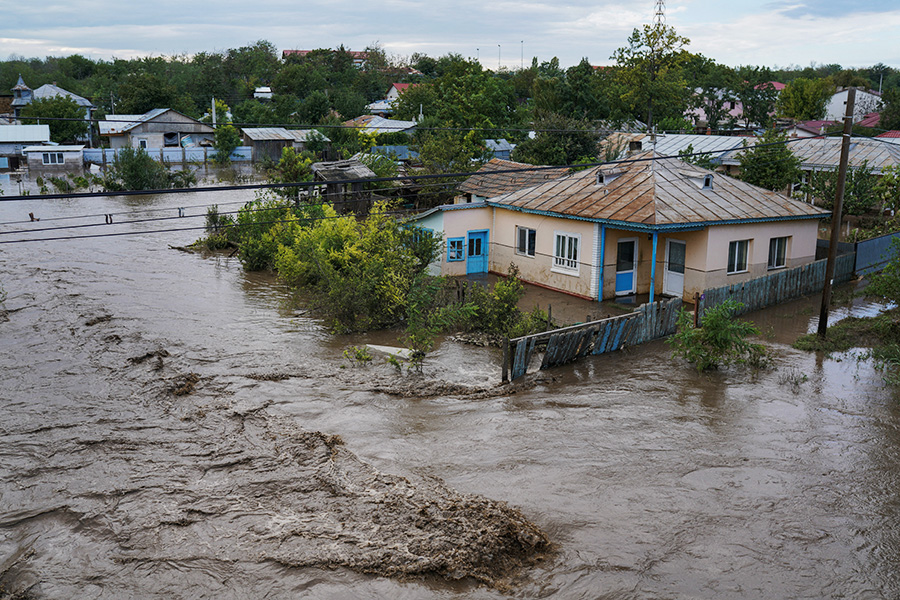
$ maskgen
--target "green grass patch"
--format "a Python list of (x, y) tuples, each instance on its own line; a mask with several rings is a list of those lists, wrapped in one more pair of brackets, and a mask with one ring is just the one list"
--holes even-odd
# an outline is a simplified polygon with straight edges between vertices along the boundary
[(877, 352), (880, 348), (900, 344), (900, 308), (895, 308), (887, 311), (875, 317), (849, 317), (829, 327), (825, 339), (821, 338), (815, 333), (805, 335), (799, 338), (793, 345), (797, 349), (809, 351), (818, 351), (827, 353), (842, 352), (855, 348), (870, 348)]

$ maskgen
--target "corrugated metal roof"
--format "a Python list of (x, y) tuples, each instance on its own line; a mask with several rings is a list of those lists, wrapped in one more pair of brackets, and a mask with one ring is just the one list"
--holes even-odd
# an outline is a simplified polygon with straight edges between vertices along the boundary
[[(532, 187), (490, 199), (491, 204), (521, 210), (552, 214), (578, 219), (636, 224), (652, 228), (669, 226), (778, 219), (783, 220), (824, 217), (829, 213), (810, 205), (720, 174), (714, 173), (673, 158), (663, 158), (658, 154), (647, 152), (635, 156), (631, 161), (596, 167)], [(712, 189), (702, 189), (706, 176), (712, 176)], [(606, 176), (606, 184), (597, 183), (600, 173)]]
[(304, 142), (308, 140), (313, 132), (319, 135), (323, 141), (331, 141), (316, 130), (290, 130), (280, 127), (263, 127), (261, 128), (243, 128), (242, 131), (245, 136), (254, 141), (277, 141), (275, 140)]
[[(692, 134), (657, 134), (656, 151), (661, 156), (678, 156), (679, 152), (687, 150), (690, 145), (693, 153), (711, 153), (707, 156), (712, 159), (720, 158), (724, 153), (732, 149), (741, 148), (747, 137)], [(601, 149), (609, 148), (620, 156), (626, 155), (629, 149), (629, 142), (641, 142), (641, 151), (652, 151), (651, 135), (645, 133), (631, 134), (613, 133), (602, 142)]]
[(94, 108), (91, 102), (85, 98), (52, 84), (45, 84), (34, 90), (33, 91), (33, 98), (37, 99), (42, 98), (51, 98), (61, 96), (67, 97), (75, 101), (80, 106)]
[[(471, 176), (457, 187), (460, 192), (469, 193), (488, 198), (530, 187), (564, 176), (569, 170), (565, 167), (537, 167), (533, 165), (494, 158), (481, 167), (477, 173)], [(503, 171), (515, 171), (519, 172), (504, 173)]]
[(46, 142), (50, 140), (50, 134), (49, 125), (43, 124), (38, 124), (34, 125), (10, 125), (0, 126), (0, 143), (21, 143)]
[(100, 135), (116, 135), (121, 134), (143, 120), (145, 115), (127, 114), (115, 114), (107, 116), (107, 120), (98, 121)]
[[(786, 146), (801, 160), (801, 170), (830, 170), (839, 167), (841, 144), (841, 137), (829, 138), (798, 138), (789, 142)], [(861, 166), (864, 161), (874, 173), (880, 174), (884, 167), (900, 165), (900, 146), (869, 138), (853, 137), (849, 156), (849, 166), (852, 168)], [(728, 152), (722, 159), (723, 164), (732, 165), (739, 165), (740, 150)]]
[(31, 146), (23, 148), (23, 152), (27, 153), (40, 152), (47, 152), (51, 151), (58, 152), (72, 152), (81, 151), (84, 149), (84, 145), (57, 145), (43, 145)]
[(314, 174), (324, 181), (343, 181), (356, 180), (376, 177), (375, 173), (364, 164), (356, 160), (351, 159), (339, 161), (314, 163), (310, 166)]

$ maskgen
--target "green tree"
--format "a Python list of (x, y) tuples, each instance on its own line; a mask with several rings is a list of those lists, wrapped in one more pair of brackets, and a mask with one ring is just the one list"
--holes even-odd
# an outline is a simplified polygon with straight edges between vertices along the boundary
[(684, 112), (687, 92), (682, 68), (687, 59), (687, 53), (682, 49), (690, 43), (688, 39), (677, 34), (674, 28), (666, 25), (644, 25), (641, 31), (636, 29), (628, 39), (628, 45), (617, 50), (611, 58), (617, 61), (615, 76), (624, 92), (622, 99), (630, 108), (634, 117), (644, 120), (651, 129), (656, 119), (668, 116), (681, 116)]
[[(418, 131), (411, 147), (418, 152), (422, 167), (415, 170), (415, 174), (428, 175), (439, 175), (455, 173), (470, 173), (476, 171), (488, 158), (486, 149), (477, 133), (473, 130), (466, 133), (438, 130), (440, 131)], [(422, 181), (427, 184), (418, 196), (428, 207), (444, 203), (452, 199), (456, 184), (465, 179), (465, 175), (446, 177), (438, 177)]]
[(740, 153), (739, 158), (741, 168), (740, 179), (748, 183), (767, 189), (784, 193), (792, 183), (799, 181), (801, 177), (800, 160), (796, 157), (788, 146), (786, 134), (769, 128), (756, 142), (753, 146), (744, 150)]
[(31, 124), (43, 122), (49, 125), (52, 141), (59, 143), (77, 141), (84, 138), (88, 133), (89, 128), (84, 109), (77, 104), (73, 99), (63, 96), (55, 96), (55, 97), (35, 99), (24, 108), (21, 113), (23, 123)]
[(513, 160), (538, 165), (570, 165), (580, 162), (597, 161), (600, 137), (596, 130), (586, 121), (569, 118), (556, 114), (550, 114), (535, 123), (536, 136), (519, 143), (513, 151)]
[(116, 104), (116, 111), (121, 114), (143, 114), (155, 108), (173, 108), (177, 110), (182, 107), (177, 88), (172, 84), (158, 76), (146, 73), (129, 75), (118, 88), (118, 100)]
[(230, 124), (226, 123), (218, 126), (215, 131), (214, 138), (214, 147), (216, 151), (215, 161), (221, 164), (225, 164), (230, 163), (232, 153), (240, 144), (241, 140), (240, 136), (235, 127)]
[(689, 104), (692, 108), (702, 110), (706, 118), (706, 125), (714, 131), (724, 128), (729, 129), (734, 126), (735, 119), (730, 113), (738, 96), (734, 90), (737, 85), (735, 72), (727, 66), (717, 64), (715, 61), (698, 54), (691, 56), (689, 64), (686, 68), (694, 80), (692, 86), (695, 90)]
[(771, 125), (778, 93), (775, 87), (771, 82), (773, 75), (769, 69), (756, 67), (744, 67), (737, 70), (736, 94), (742, 105), (742, 120), (745, 127), (753, 126), (767, 128)]
[(814, 79), (798, 78), (789, 83), (781, 92), (776, 103), (776, 109), (779, 116), (790, 118), (799, 121), (804, 121), (821, 119), (825, 116), (826, 106), (834, 91), (834, 84), (829, 79)]
[[(311, 167), (314, 158), (291, 147), (285, 147), (277, 164), (269, 171), (269, 180), (273, 183), (293, 183), (311, 181), (313, 177)], [(276, 189), (276, 191), (281, 196), (295, 200), (299, 200), (301, 188), (296, 186), (290, 186)]]
[[(872, 169), (868, 167), (868, 163), (864, 161), (859, 167), (848, 169), (845, 184), (844, 194), (842, 204), (843, 213), (851, 215), (861, 215), (871, 210), (878, 199), (877, 187), (879, 178), (872, 174)], [(838, 169), (810, 172), (808, 180), (801, 188), (802, 192), (809, 195), (816, 200), (818, 205), (828, 209), (832, 209), (836, 195), (838, 176)]]
[(884, 92), (882, 97), (883, 107), (879, 123), (879, 128), (887, 130), (900, 130), (900, 88), (894, 88)]

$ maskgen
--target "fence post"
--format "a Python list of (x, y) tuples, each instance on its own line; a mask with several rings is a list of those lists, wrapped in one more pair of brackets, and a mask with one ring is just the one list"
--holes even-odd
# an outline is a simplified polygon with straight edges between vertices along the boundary
[(550, 331), (552, 328), (552, 305), (548, 304), (547, 320), (547, 324), (546, 331)]
[(509, 380), (508, 376), (509, 354), (509, 338), (504, 337), (504, 340), (502, 346), (503, 353), (502, 356), (502, 373), (501, 382), (506, 384)]
[(694, 292), (694, 307), (693, 324), (694, 328), (698, 327), (699, 320), (700, 302), (700, 292)]

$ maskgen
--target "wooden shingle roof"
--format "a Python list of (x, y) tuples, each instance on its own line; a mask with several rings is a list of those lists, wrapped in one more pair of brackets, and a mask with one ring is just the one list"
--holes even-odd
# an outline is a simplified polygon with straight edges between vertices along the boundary
[(703, 169), (677, 159), (663, 157), (648, 151), (623, 162), (599, 166), (535, 186), (505, 194), (490, 200), (492, 205), (533, 212), (547, 213), (571, 218), (642, 225), (648, 228), (763, 220), (782, 220), (820, 218), (829, 214), (816, 207), (717, 173)]

